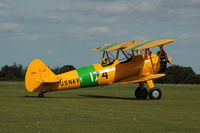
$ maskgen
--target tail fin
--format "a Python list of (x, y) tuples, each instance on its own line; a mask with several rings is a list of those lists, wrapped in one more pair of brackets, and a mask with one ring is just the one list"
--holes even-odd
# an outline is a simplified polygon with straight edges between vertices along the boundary
[(25, 81), (25, 85), (27, 90), (31, 92), (35, 92), (40, 91), (41, 85), (44, 83), (56, 83), (60, 81), (61, 79), (56, 77), (56, 76), (42, 61), (38, 59), (36, 59), (32, 61), (29, 65), (26, 72)]

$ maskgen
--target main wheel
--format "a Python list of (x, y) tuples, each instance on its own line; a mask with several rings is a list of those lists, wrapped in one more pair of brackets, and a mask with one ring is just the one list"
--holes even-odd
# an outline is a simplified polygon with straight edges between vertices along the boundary
[(158, 88), (152, 88), (149, 92), (149, 98), (152, 99), (156, 99), (157, 100), (161, 98), (162, 97), (162, 93), (160, 89)]
[(146, 88), (142, 88), (142, 89), (139, 87), (138, 87), (135, 92), (135, 94), (136, 98), (141, 99), (146, 99), (148, 95), (148, 92)]
[(38, 94), (38, 97), (43, 98), (44, 97), (44, 93), (42, 92)]

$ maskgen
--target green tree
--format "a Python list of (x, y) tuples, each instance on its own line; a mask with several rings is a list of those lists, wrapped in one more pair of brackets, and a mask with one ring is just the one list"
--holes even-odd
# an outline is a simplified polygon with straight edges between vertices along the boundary
[(2, 80), (4, 81), (13, 80), (11, 81), (16, 80), (22, 80), (24, 79), (24, 75), (25, 73), (23, 69), (23, 67), (20, 63), (20, 65), (17, 65), (15, 62), (14, 64), (10, 66), (6, 65), (1, 68), (0, 75), (0, 79), (2, 82)]
[(52, 70), (55, 74), (59, 74), (73, 70), (77, 69), (73, 66), (71, 65), (66, 65), (64, 66), (63, 66), (59, 68), (60, 67), (55, 68)]
[(173, 65), (169, 67), (168, 67), (165, 73), (167, 76), (154, 80), (158, 83), (164, 83), (181, 84), (199, 84), (200, 82), (200, 75), (198, 75), (193, 71), (191, 67), (185, 67), (177, 65)]

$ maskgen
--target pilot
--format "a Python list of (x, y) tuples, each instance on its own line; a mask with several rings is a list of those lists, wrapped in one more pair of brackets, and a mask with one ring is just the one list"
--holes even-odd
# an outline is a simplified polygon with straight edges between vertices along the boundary
[(102, 65), (107, 65), (107, 58), (102, 58), (102, 62), (101, 60)]

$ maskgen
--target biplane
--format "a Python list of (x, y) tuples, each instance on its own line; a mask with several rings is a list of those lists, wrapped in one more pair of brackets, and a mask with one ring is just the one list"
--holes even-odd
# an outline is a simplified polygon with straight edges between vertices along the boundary
[[(165, 76), (163, 73), (166, 69), (168, 63), (172, 64), (172, 60), (166, 53), (163, 48), (164, 45), (173, 42), (173, 40), (152, 40), (124, 42), (117, 42), (104, 44), (99, 47), (92, 50), (93, 51), (103, 52), (103, 55), (99, 63), (87, 66), (74, 70), (60, 74), (56, 75), (40, 60), (38, 59), (33, 60), (29, 65), (26, 72), (25, 81), (25, 85), (27, 90), (31, 92), (39, 92), (39, 97), (44, 97), (44, 93), (50, 92), (51, 91), (66, 90), (78, 88), (107, 85), (115, 84), (130, 83), (138, 83), (138, 86), (135, 91), (135, 97), (139, 99), (145, 99), (148, 97), (151, 99), (160, 99), (162, 95), (161, 89), (154, 86), (153, 79), (158, 78)], [(158, 47), (158, 51), (153, 53), (150, 49), (155, 48), (153, 47)], [(147, 83), (148, 89), (145, 87)]]

